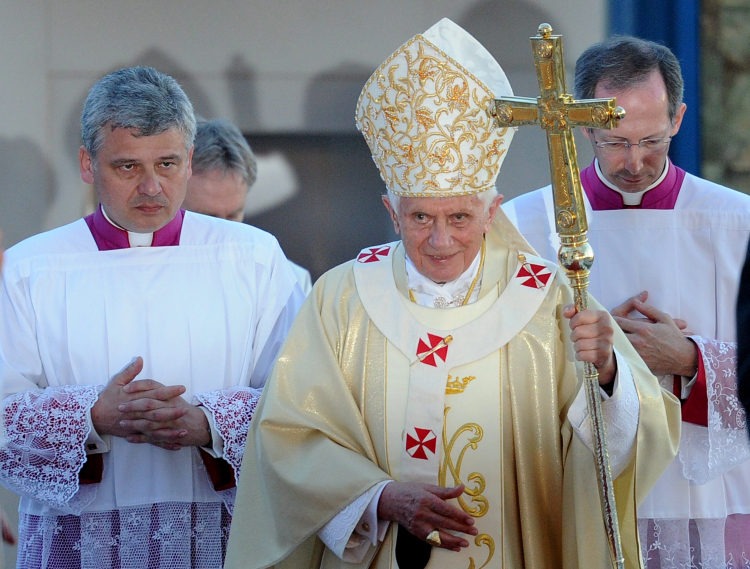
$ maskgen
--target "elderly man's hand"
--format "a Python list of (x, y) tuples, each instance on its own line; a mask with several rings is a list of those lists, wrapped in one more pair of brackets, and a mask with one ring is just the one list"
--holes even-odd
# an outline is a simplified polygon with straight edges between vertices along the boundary
[(457, 551), (469, 546), (468, 541), (445, 530), (468, 534), (474, 536), (478, 533), (472, 517), (459, 508), (445, 501), (460, 496), (464, 490), (464, 484), (453, 488), (446, 488), (420, 483), (395, 481), (386, 485), (381, 494), (378, 505), (378, 517), (382, 519), (397, 522), (413, 535), (425, 541), (428, 535), (434, 530), (440, 530), (441, 548)]
[(599, 374), (599, 384), (603, 386), (613, 382), (616, 374), (616, 362), (613, 350), (613, 343), (614, 331), (612, 319), (607, 311), (599, 310), (586, 310), (577, 313), (574, 305), (567, 305), (562, 314), (570, 320), (571, 334), (570, 338), (573, 343), (577, 360), (593, 363)]
[[(698, 350), (694, 343), (686, 337), (687, 322), (679, 319), (674, 319), (668, 314), (657, 309), (653, 306), (645, 303), (648, 298), (648, 291), (643, 291), (612, 310), (612, 314), (616, 322), (626, 334), (631, 343), (654, 375), (676, 374), (690, 377), (695, 374), (698, 363)], [(632, 315), (635, 311), (643, 316)]]
[[(122, 425), (121, 421), (126, 418), (118, 407), (122, 404), (138, 398), (138, 394), (133, 395), (128, 390), (128, 386), (143, 369), (143, 358), (137, 357), (119, 373), (115, 374), (102, 392), (91, 410), (91, 414), (93, 425), (98, 434), (102, 435), (107, 434), (124, 438), (137, 432), (134, 428)], [(178, 396), (185, 392), (185, 388), (181, 386), (163, 386), (151, 394), (155, 399), (168, 400)], [(181, 411), (174, 418), (181, 416), (185, 412)]]

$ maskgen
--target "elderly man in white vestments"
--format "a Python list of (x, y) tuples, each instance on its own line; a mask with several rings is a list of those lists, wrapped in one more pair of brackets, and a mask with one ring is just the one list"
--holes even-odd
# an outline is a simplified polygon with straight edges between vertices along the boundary
[[(745, 431), (746, 419), (736, 393), (736, 340), (734, 308), (750, 223), (750, 197), (686, 173), (666, 157), (671, 137), (677, 135), (686, 106), (682, 103), (683, 83), (678, 61), (667, 47), (635, 38), (619, 37), (591, 47), (577, 60), (575, 90), (578, 98), (615, 97), (627, 114), (618, 128), (610, 131), (585, 131), (595, 153), (595, 162), (580, 173), (589, 212), (589, 240), (596, 253), (590, 287), (591, 293), (608, 308), (664, 388), (675, 393), (682, 401), (682, 435), (679, 454), (639, 509), (641, 540), (648, 567), (709, 569), (746, 566), (750, 559), (750, 450)], [(551, 189), (547, 187), (511, 201), (503, 207), (522, 233), (544, 258), (555, 259), (559, 244), (554, 229)]]
[[(184, 209), (232, 221), (243, 222), (245, 205), (249, 192), (256, 180), (258, 165), (255, 156), (246, 140), (237, 127), (228, 121), (220, 119), (213, 120), (199, 120), (197, 124), (192, 161), (192, 175), (189, 180), (187, 192), (183, 205)], [(290, 261), (291, 268), (298, 280), (303, 291), (307, 296), (312, 288), (311, 274), (306, 269)]]
[(540, 259), (502, 213), (494, 184), (513, 132), (497, 129), (487, 110), (492, 97), (513, 94), (501, 67), (477, 41), (447, 19), (402, 45), (372, 76), (360, 96), (356, 117), (388, 190), (384, 202), (403, 241), (367, 248), (354, 260), (330, 271), (318, 281), (291, 330), (250, 431), (227, 560), (227, 568), (300, 567), (452, 568), (459, 567), (550, 568), (605, 567), (609, 559), (597, 488), (590, 425), (576, 360), (592, 361), (599, 371), (627, 567), (639, 567), (634, 503), (656, 479), (676, 451), (677, 402), (664, 392), (603, 309), (575, 313), (566, 279), (553, 263)]
[(304, 296), (275, 238), (254, 228), (180, 210), (191, 168), (195, 120), (191, 103), (175, 80), (150, 68), (130, 68), (106, 76), (91, 89), (82, 114), (83, 145), (79, 154), (82, 179), (94, 185), (100, 204), (95, 213), (66, 226), (30, 238), (7, 250), (0, 294), (0, 361), (1, 415), (5, 436), (0, 447), (0, 482), (21, 495), (18, 567), (91, 568), (110, 567), (221, 568), (247, 430), (261, 389)]

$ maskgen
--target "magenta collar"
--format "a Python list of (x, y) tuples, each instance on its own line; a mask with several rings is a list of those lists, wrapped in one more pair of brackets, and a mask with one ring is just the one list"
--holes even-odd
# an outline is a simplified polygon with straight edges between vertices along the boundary
[[(105, 217), (99, 205), (94, 213), (84, 218), (100, 251), (105, 251), (130, 248), (127, 232), (111, 224)], [(154, 233), (152, 247), (175, 246), (179, 245), (185, 211), (181, 209), (169, 223)]]
[[(674, 209), (685, 175), (685, 171), (674, 165), (670, 160), (668, 164), (668, 173), (662, 182), (657, 186), (644, 194), (640, 206), (633, 206), (633, 208), (648, 209)], [(593, 163), (581, 172), (581, 181), (584, 190), (594, 211), (625, 209), (622, 197), (619, 193), (606, 186), (597, 174)]]

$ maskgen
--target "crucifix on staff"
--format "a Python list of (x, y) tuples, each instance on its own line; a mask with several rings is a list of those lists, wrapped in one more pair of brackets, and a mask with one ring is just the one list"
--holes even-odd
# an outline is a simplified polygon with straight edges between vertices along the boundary
[[(560, 35), (553, 36), (551, 25), (544, 23), (539, 26), (537, 36), (530, 38), (540, 90), (539, 98), (503, 97), (494, 100), (494, 107), (490, 112), (496, 119), (499, 127), (514, 127), (537, 124), (545, 130), (547, 137), (554, 202), (556, 228), (561, 240), (561, 247), (558, 254), (559, 263), (566, 271), (573, 287), (576, 309), (580, 311), (588, 308), (588, 275), (594, 259), (594, 254), (586, 235), (588, 229), (572, 128), (615, 129), (626, 112), (612, 99), (594, 99), (575, 101), (566, 91), (562, 39)], [(612, 477), (607, 450), (599, 390), (598, 373), (592, 362), (584, 362), (584, 381), (587, 401), (594, 434), (594, 449), (602, 510), (614, 568), (624, 568), (624, 556), (622, 550)]]

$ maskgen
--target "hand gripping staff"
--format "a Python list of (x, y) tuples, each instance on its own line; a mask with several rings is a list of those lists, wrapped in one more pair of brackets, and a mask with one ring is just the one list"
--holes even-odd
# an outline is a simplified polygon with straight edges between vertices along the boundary
[[(595, 99), (575, 101), (565, 90), (565, 83), (562, 36), (552, 34), (552, 27), (546, 23), (539, 26), (538, 35), (530, 38), (540, 90), (539, 98), (503, 97), (495, 100), (489, 114), (495, 117), (498, 127), (514, 127), (535, 124), (546, 130), (555, 210), (556, 228), (561, 240), (561, 247), (558, 255), (559, 263), (565, 270), (570, 280), (577, 310), (586, 310), (588, 306), (588, 277), (594, 258), (593, 250), (587, 241), (587, 222), (574, 140), (572, 132), (573, 127), (608, 129), (617, 127), (626, 112), (612, 99)], [(592, 363), (584, 362), (584, 385), (589, 413), (593, 423), (594, 450), (602, 509), (614, 569), (624, 569), (624, 558), (621, 542), (599, 390), (598, 372)]]

